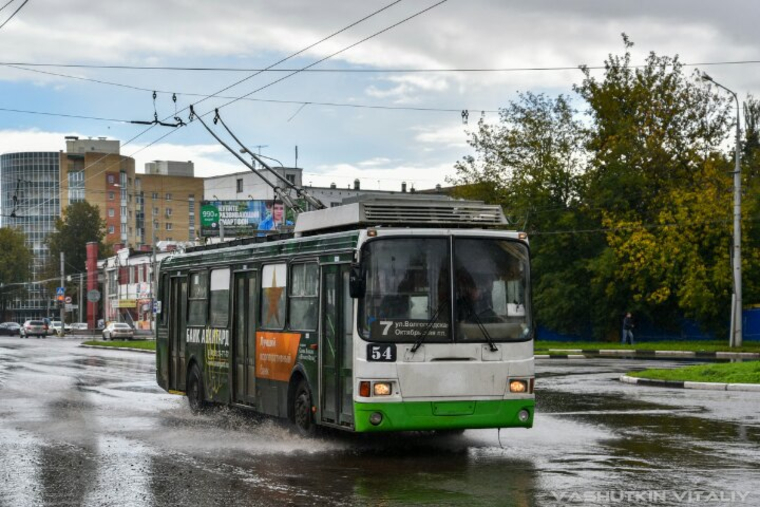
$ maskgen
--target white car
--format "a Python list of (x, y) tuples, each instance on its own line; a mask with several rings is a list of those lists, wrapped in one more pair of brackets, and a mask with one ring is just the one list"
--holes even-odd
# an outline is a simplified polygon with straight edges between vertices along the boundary
[(48, 327), (46, 323), (42, 320), (27, 320), (24, 324), (21, 329), (21, 336), (27, 338), (30, 336), (34, 336), (45, 338), (48, 334)]
[(127, 323), (112, 322), (103, 330), (102, 334), (104, 340), (123, 339), (130, 339), (134, 338), (134, 331)]
[(51, 321), (49, 328), (50, 333), (48, 334), (60, 335), (61, 333), (62, 326), (61, 321)]

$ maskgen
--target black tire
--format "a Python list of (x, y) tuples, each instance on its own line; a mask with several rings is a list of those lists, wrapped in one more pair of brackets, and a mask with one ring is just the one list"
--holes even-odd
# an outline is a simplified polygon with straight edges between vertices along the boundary
[(203, 413), (208, 407), (208, 402), (205, 400), (203, 379), (200, 371), (195, 363), (188, 374), (186, 392), (190, 409), (195, 414)]
[(314, 419), (314, 414), (312, 408), (312, 397), (307, 381), (302, 379), (298, 384), (295, 391), (295, 395), (293, 401), (293, 423), (296, 431), (303, 437), (314, 437), (317, 432), (317, 426)]

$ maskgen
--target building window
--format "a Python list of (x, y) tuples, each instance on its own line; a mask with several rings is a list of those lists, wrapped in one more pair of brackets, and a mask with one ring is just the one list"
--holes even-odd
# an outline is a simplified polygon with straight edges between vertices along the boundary
[(107, 183), (110, 184), (114, 184), (115, 182), (115, 178), (113, 174), (108, 174), (107, 177)]
[(85, 199), (84, 171), (68, 172), (68, 195), (69, 203), (73, 203), (86, 200)]
[(153, 215), (155, 216), (159, 214), (159, 209), (158, 207), (154, 207), (153, 210)]
[(195, 201), (194, 194), (190, 194), (188, 197), (188, 210), (190, 215), (193, 215), (195, 211)]
[(172, 199), (172, 194), (170, 193), (166, 193), (165, 196), (165, 200), (167, 201), (171, 201)]
[(109, 208), (108, 211), (108, 217), (111, 218), (115, 217), (115, 209), (113, 208)]
[(172, 216), (172, 209), (170, 208), (166, 208), (165, 213), (166, 213), (166, 217), (168, 218)]
[(238, 178), (236, 181), (236, 189), (237, 193), (242, 193), (243, 191), (243, 180), (242, 178)]
[(157, 192), (153, 192), (152, 194), (152, 198), (153, 200), (157, 200), (159, 197), (158, 198), (158, 194)]
[(287, 174), (286, 176), (287, 182), (288, 180), (291, 184), (295, 184), (295, 175), (293, 174)]
[(114, 234), (115, 232), (115, 227), (113, 225), (109, 225), (111, 226), (108, 226), (108, 234)]
[(114, 200), (115, 196), (115, 193), (113, 192), (108, 192), (108, 200)]
[(169, 231), (173, 229), (172, 223), (167, 223), (165, 224), (165, 228), (168, 232)]

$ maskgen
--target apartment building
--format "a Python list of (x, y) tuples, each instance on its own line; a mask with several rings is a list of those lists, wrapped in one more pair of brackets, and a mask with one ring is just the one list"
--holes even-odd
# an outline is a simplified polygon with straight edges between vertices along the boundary
[(70, 135), (66, 140), (66, 150), (60, 153), (61, 208), (78, 201), (84, 200), (99, 207), (101, 216), (106, 222), (106, 242), (117, 245), (134, 247), (152, 243), (155, 237), (157, 241), (194, 241), (200, 223), (195, 203), (203, 198), (203, 179), (193, 177), (193, 162), (155, 161), (146, 164), (146, 173), (136, 173), (134, 159), (120, 154), (120, 142), (102, 137), (83, 139)]

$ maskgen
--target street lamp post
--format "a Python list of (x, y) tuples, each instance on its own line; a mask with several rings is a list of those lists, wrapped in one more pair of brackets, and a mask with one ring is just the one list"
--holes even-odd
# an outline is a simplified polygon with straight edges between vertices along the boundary
[(742, 285), (741, 242), (741, 189), (740, 116), (741, 111), (737, 94), (719, 83), (703, 71), (702, 79), (710, 82), (731, 94), (736, 102), (736, 115), (735, 166), (734, 174), (733, 235), (733, 252), (732, 267), (734, 292), (732, 302), (730, 347), (741, 347), (743, 338), (742, 321)]

